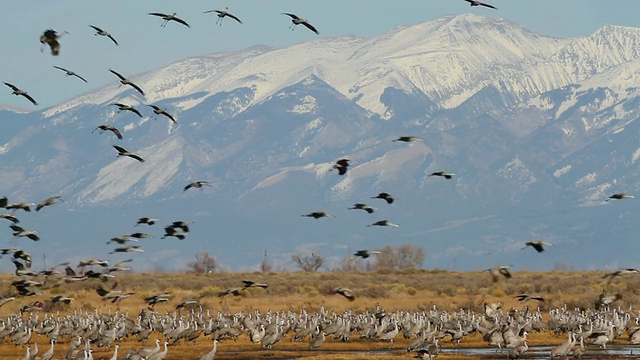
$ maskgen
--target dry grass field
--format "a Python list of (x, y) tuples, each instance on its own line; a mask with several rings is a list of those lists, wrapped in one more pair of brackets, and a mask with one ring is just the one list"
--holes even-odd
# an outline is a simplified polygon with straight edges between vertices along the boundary
[[(44, 302), (45, 308), (40, 317), (48, 310), (56, 317), (71, 313), (111, 314), (117, 311), (127, 313), (134, 321), (140, 310), (148, 308), (143, 297), (162, 292), (171, 294), (170, 301), (157, 304), (154, 310), (161, 314), (171, 313), (177, 316), (186, 312), (176, 312), (175, 305), (186, 299), (198, 299), (201, 307), (213, 316), (220, 312), (224, 314), (243, 312), (291, 311), (298, 313), (302, 307), (310, 313), (319, 312), (323, 306), (326, 311), (341, 313), (350, 310), (355, 314), (374, 309), (379, 304), (389, 313), (397, 310), (428, 311), (435, 306), (439, 310), (453, 311), (467, 309), (482, 313), (484, 303), (500, 302), (505, 310), (541, 307), (544, 314), (548, 309), (561, 307), (591, 309), (603, 290), (608, 294), (621, 294), (621, 299), (614, 304), (638, 314), (639, 304), (640, 278), (630, 274), (618, 277), (608, 284), (604, 281), (602, 272), (515, 272), (513, 278), (493, 282), (486, 272), (461, 272), (414, 270), (401, 272), (392, 271), (371, 273), (343, 272), (300, 273), (296, 272), (276, 273), (148, 274), (118, 274), (116, 289), (136, 293), (116, 304), (103, 301), (95, 290), (98, 286), (111, 287), (114, 282), (104, 283), (96, 279), (80, 282), (68, 283), (54, 277), (38, 279), (46, 283), (40, 288), (34, 288), (42, 294), (26, 297), (19, 297), (0, 308), (0, 317), (19, 314), (21, 307), (36, 300)], [(373, 340), (364, 340), (353, 334), (347, 343), (330, 338), (316, 351), (308, 349), (308, 342), (291, 342), (287, 336), (268, 350), (250, 342), (246, 334), (242, 334), (237, 341), (224, 340), (219, 343), (216, 359), (290, 359), (294, 358), (317, 359), (410, 359), (415, 353), (407, 353), (406, 346), (410, 341), (399, 335), (393, 343)], [(212, 348), (212, 340), (201, 335), (195, 342), (170, 346), (166, 359), (197, 359)], [(564, 342), (567, 335), (544, 332), (529, 334), (529, 345), (555, 345)], [(7, 338), (0, 345), (0, 359), (22, 359), (25, 353), (25, 346), (14, 346)], [(267, 283), (269, 288), (247, 288), (238, 296), (218, 297), (218, 293), (226, 288), (241, 287), (244, 279)], [(154, 338), (161, 338), (161, 334), (154, 333), (145, 343), (138, 343), (134, 336), (119, 342), (121, 355), (128, 349), (154, 346)], [(15, 277), (11, 275), (1, 275), (0, 280), (2, 284), (0, 296), (17, 296), (10, 283)], [(480, 334), (463, 337), (460, 347), (487, 347)], [(352, 302), (339, 295), (329, 294), (334, 287), (348, 287), (354, 291), (357, 298)], [(523, 293), (545, 296), (546, 302), (531, 301), (525, 304), (517, 301), (514, 296)], [(70, 305), (58, 304), (50, 308), (49, 299), (57, 294), (75, 298)], [(61, 337), (56, 346), (56, 358), (62, 359), (70, 340)], [(93, 346), (95, 359), (110, 359), (113, 351)], [(39, 344), (41, 354), (48, 349), (47, 338), (36, 334), (31, 341)], [(439, 359), (471, 359), (451, 351), (440, 355)], [(442, 345), (443, 349), (455, 348), (446, 337)], [(32, 314), (24, 313), (23, 318), (28, 318)]]

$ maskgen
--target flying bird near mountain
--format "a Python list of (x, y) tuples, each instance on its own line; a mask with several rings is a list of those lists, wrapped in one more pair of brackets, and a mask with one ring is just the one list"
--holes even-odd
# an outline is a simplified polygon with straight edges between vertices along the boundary
[(110, 72), (117, 76), (120, 80), (120, 86), (123, 85), (128, 85), (132, 87), (144, 96), (145, 94), (141, 88), (130, 80), (124, 77), (124, 76), (117, 72), (111, 69), (109, 69)]
[(341, 175), (345, 175), (350, 164), (350, 160), (345, 158), (336, 161), (331, 170), (336, 169), (338, 170), (338, 174)]
[(363, 203), (355, 203), (353, 207), (349, 208), (349, 210), (358, 209), (363, 210), (370, 214), (374, 213), (375, 212), (375, 208)]
[(92, 133), (96, 131), (96, 130), (100, 130), (100, 134), (104, 133), (105, 131), (109, 131), (113, 132), (118, 139), (122, 140), (124, 138), (123, 137), (120, 131), (116, 128), (110, 125), (105, 125), (107, 124), (103, 125), (100, 125), (95, 129), (92, 131)]
[(492, 5), (475, 0), (464, 0), (467, 2), (473, 7), (476, 6), (482, 6), (494, 9), (498, 10), (496, 9), (498, 8)]
[(153, 12), (148, 14), (150, 15), (160, 17), (163, 19), (163, 24), (162, 22), (161, 27), (166, 27), (166, 26), (170, 21), (174, 21), (184, 25), (189, 28), (190, 27), (188, 23), (182, 19), (177, 17), (175, 12), (171, 15), (163, 13)]
[(118, 156), (125, 156), (130, 157), (139, 161), (140, 162), (145, 162), (145, 160), (143, 158), (136, 154), (132, 153), (128, 151), (122, 147), (115, 145), (113, 145), (113, 149), (114, 147), (118, 152)]
[(633, 195), (628, 194), (624, 193), (616, 193), (609, 196), (609, 199), (618, 199), (616, 200), (630, 198), (635, 198), (635, 196)]
[(112, 35), (104, 30), (98, 27), (92, 25), (88, 25), (96, 31), (95, 36), (104, 36), (109, 38), (115, 45), (119, 45), (118, 43)]
[(66, 76), (74, 76), (87, 83), (87, 80), (76, 73), (74, 72), (58, 66), (53, 66), (53, 67), (62, 71), (65, 72)]
[(396, 139), (392, 140), (394, 142), (407, 142), (422, 141), (422, 139), (415, 136), (401, 136)]
[(282, 13), (291, 17), (292, 24), (289, 28), (293, 30), (298, 26), (296, 25), (303, 25), (309, 29), (310, 30), (317, 34), (319, 34), (318, 30), (307, 21), (307, 20), (300, 17), (295, 14), (291, 13)]
[(27, 92), (10, 83), (4, 82), (4, 84), (13, 90), (12, 95), (21, 96), (25, 97), (27, 99), (34, 105), (38, 105), (34, 98), (30, 96)]
[(63, 36), (59, 35), (56, 31), (51, 29), (47, 29), (40, 37), (40, 43), (49, 45), (52, 55), (58, 56), (60, 51), (60, 44), (58, 40)]
[(129, 111), (134, 113), (140, 117), (142, 118), (144, 116), (133, 106), (120, 103), (114, 103), (110, 105), (113, 105), (118, 107), (118, 112), (123, 111)]
[(164, 109), (159, 107), (155, 105), (148, 105), (146, 106), (152, 107), (155, 114), (158, 115), (163, 115), (170, 119), (173, 123), (176, 123), (176, 121), (174, 117)]
[(197, 181), (190, 183), (184, 187), (183, 191), (186, 191), (191, 188), (201, 188), (205, 186), (212, 186), (206, 181)]
[(456, 174), (443, 171), (438, 171), (430, 174), (429, 176), (440, 176), (445, 178), (446, 179), (452, 179), (452, 177)]
[(544, 251), (544, 246), (553, 246), (553, 244), (545, 242), (541, 240), (537, 240), (533, 241), (527, 241), (522, 249), (525, 249), (530, 246), (535, 249), (538, 253), (540, 253)]
[(224, 17), (228, 17), (233, 19), (237, 21), (238, 23), (242, 24), (242, 22), (239, 18), (232, 14), (227, 11), (229, 7), (226, 7), (225, 10), (210, 10), (203, 12), (206, 13), (216, 12), (217, 14), (218, 19), (216, 20), (216, 24), (218, 24), (222, 27), (222, 21)]
[(319, 219), (325, 217), (332, 218), (335, 216), (327, 214), (323, 211), (315, 211), (308, 214), (302, 215), (300, 216), (307, 217), (311, 217), (315, 219)]
[(376, 199), (381, 199), (385, 200), (388, 204), (392, 204), (395, 200), (391, 195), (385, 192), (381, 193), (371, 198)]
[(52, 196), (54, 197), (50, 197), (37, 204), (36, 205), (36, 211), (38, 211), (47, 206), (50, 206), (55, 204), (59, 201), (65, 202), (61, 199), (61, 196)]
[(31, 206), (35, 206), (37, 204), (33, 203), (13, 203), (5, 205), (7, 206), (4, 207), (9, 210), (14, 210), (21, 209), (27, 212), (30, 212), (31, 210)]

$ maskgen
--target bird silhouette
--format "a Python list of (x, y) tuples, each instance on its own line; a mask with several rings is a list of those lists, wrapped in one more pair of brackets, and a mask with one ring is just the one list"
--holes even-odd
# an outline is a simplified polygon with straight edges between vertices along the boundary
[(12, 95), (21, 96), (25, 97), (28, 100), (34, 105), (38, 105), (38, 104), (34, 98), (30, 96), (27, 92), (10, 83), (4, 82), (4, 84), (13, 90)]
[(292, 24), (290, 27), (290, 29), (294, 30), (297, 25), (303, 25), (316, 34), (319, 34), (318, 30), (307, 21), (307, 20), (300, 17), (295, 14), (291, 13), (282, 13), (291, 17)]
[(52, 66), (55, 68), (65, 72), (66, 76), (74, 76), (87, 83), (87, 80), (81, 76), (74, 72), (58, 66)]
[(140, 162), (145, 162), (145, 160), (143, 158), (136, 154), (132, 153), (121, 147), (116, 145), (113, 145), (113, 149), (114, 147), (118, 152), (118, 156), (125, 156), (130, 157), (139, 161)]
[(92, 131), (92, 133), (96, 131), (96, 130), (100, 130), (100, 132), (101, 134), (105, 132), (106, 131), (111, 131), (118, 139), (122, 140), (124, 138), (123, 137), (120, 131), (116, 128), (110, 125), (105, 125), (107, 124), (103, 125), (100, 125), (95, 129)]
[(385, 200), (388, 204), (392, 204), (395, 200), (391, 195), (385, 192), (381, 193), (371, 198), (376, 199), (381, 199)]

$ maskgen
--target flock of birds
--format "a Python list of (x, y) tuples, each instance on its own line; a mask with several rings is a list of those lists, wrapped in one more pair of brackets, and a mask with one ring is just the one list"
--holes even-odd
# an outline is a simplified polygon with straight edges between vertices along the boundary
[[(293, 341), (309, 340), (309, 349), (318, 349), (329, 336), (340, 341), (349, 341), (352, 337), (393, 342), (400, 333), (406, 339), (413, 339), (406, 350), (416, 352), (416, 358), (433, 360), (439, 355), (441, 342), (447, 337), (457, 345), (468, 334), (481, 333), (488, 344), (506, 352), (509, 359), (518, 359), (528, 350), (527, 334), (545, 329), (567, 333), (567, 341), (550, 351), (551, 358), (564, 358), (571, 353), (578, 357), (584, 353), (589, 342), (606, 349), (606, 344), (627, 333), (630, 344), (640, 344), (640, 318), (610, 305), (621, 298), (619, 294), (609, 295), (603, 290), (593, 311), (554, 309), (549, 312), (549, 319), (545, 324), (541, 311), (517, 310), (503, 311), (499, 304), (486, 304), (484, 314), (468, 310), (450, 313), (434, 308), (428, 312), (387, 312), (381, 307), (358, 314), (348, 311), (342, 314), (330, 313), (322, 309), (319, 313), (293, 312), (212, 314), (202, 309), (198, 299), (188, 299), (177, 304), (175, 312), (162, 315), (154, 311), (155, 304), (170, 301), (172, 294), (160, 293), (143, 298), (149, 307), (133, 318), (119, 311), (109, 314), (74, 312), (64, 316), (38, 313), (55, 304), (71, 304), (74, 298), (61, 295), (53, 296), (45, 302), (37, 301), (23, 305), (20, 314), (0, 318), (0, 341), (7, 339), (17, 345), (27, 345), (24, 360), (53, 359), (56, 342), (63, 337), (70, 341), (64, 359), (93, 359), (92, 346), (113, 348), (113, 360), (118, 359), (118, 342), (133, 335), (142, 343), (156, 334), (156, 347), (129, 349), (123, 359), (163, 360), (168, 352), (168, 345), (193, 342), (201, 336), (210, 336), (213, 342), (212, 350), (202, 355), (201, 360), (212, 360), (216, 354), (218, 342), (227, 339), (235, 339), (244, 334), (253, 342), (268, 350), (287, 335)], [(44, 283), (36, 278), (56, 276), (60, 282), (74, 282), (95, 279), (106, 282), (114, 279), (117, 272), (130, 271), (131, 258), (110, 266), (107, 260), (97, 258), (81, 260), (75, 269), (65, 262), (41, 271), (32, 271), (32, 255), (20, 248), (2, 248), (0, 254), (9, 256), (15, 267), (16, 279), (10, 284), (15, 290), (15, 296), (0, 298), (0, 306), (22, 297), (38, 295)], [(0, 213), (0, 218), (7, 220), (13, 237), (41, 241), (38, 231), (23, 228), (15, 211), (31, 212), (32, 208), (37, 212), (62, 200), (60, 196), (54, 196), (37, 203), (10, 203), (6, 197), (0, 198), (0, 207), (9, 211)], [(142, 231), (112, 237), (106, 244), (118, 244), (109, 254), (145, 251), (141, 245), (128, 245), (153, 236)], [(96, 292), (105, 301), (117, 303), (136, 294), (118, 289), (115, 281), (109, 289), (97, 285)], [(190, 232), (188, 222), (177, 220), (165, 225), (162, 238), (172, 237), (183, 241)], [(40, 37), (40, 42), (49, 46), (52, 55), (58, 55), (61, 49), (60, 38), (65, 35), (48, 28)], [(245, 280), (242, 286), (223, 290), (218, 294), (222, 300), (228, 296), (240, 296), (244, 289), (252, 287), (268, 288), (267, 284)], [(148, 15), (162, 19), (161, 27), (166, 27), (171, 21), (189, 28), (189, 23), (175, 14), (153, 12)], [(301, 25), (316, 34), (320, 32), (309, 21), (292, 13), (282, 13), (291, 19), (291, 30)], [(511, 264), (487, 269), (493, 282), (513, 276), (509, 269)], [(122, 86), (129, 86), (144, 97), (145, 91), (131, 80), (113, 69), (109, 69)], [(50, 349), (40, 356), (36, 342), (30, 345), (34, 332), (50, 339)], [(242, 24), (242, 19), (226, 10), (206, 10), (217, 15), (216, 25), (221, 25), (225, 17)], [(39, 104), (28, 92), (9, 82), (4, 82), (14, 95), (23, 97), (34, 105)], [(343, 158), (336, 161), (331, 170), (336, 170), (339, 176), (347, 175), (352, 160)], [(118, 156), (146, 162), (141, 156), (118, 145), (112, 145)], [(540, 254), (551, 244), (540, 239), (525, 242), (523, 249), (530, 247)], [(110, 124), (101, 124), (92, 131), (110, 132), (119, 140), (123, 139), (122, 132)], [(616, 277), (640, 272), (635, 269), (623, 269), (604, 275), (608, 285)], [(89, 25), (96, 35), (107, 38), (115, 45), (120, 45), (114, 36), (99, 26)], [(142, 118), (142, 113), (134, 106), (117, 102), (112, 104), (121, 112), (130, 112)], [(167, 110), (152, 104), (147, 104), (154, 112), (177, 124), (176, 118)], [(353, 302), (357, 296), (351, 289), (339, 287), (331, 291)], [(376, 208), (360, 201), (348, 209), (374, 214)], [(382, 192), (370, 198), (382, 200), (389, 205), (397, 201), (390, 193)], [(200, 180), (185, 185), (183, 191), (211, 186), (208, 181)], [(316, 219), (335, 217), (323, 211), (317, 210), (300, 216)], [(357, 258), (367, 259), (381, 251), (362, 249), (352, 254)], [(63, 67), (53, 66), (67, 76), (87, 82), (84, 77)], [(544, 301), (543, 296), (523, 294), (516, 296), (519, 301)], [(386, 218), (371, 223), (367, 226), (400, 227)], [(440, 170), (428, 175), (452, 180), (456, 173)], [(152, 226), (160, 220), (143, 216), (134, 224)], [(409, 143), (423, 140), (415, 136), (401, 136), (392, 141)], [(474, 0), (464, 0), (471, 5), (497, 9), (494, 5)], [(608, 198), (615, 200), (635, 198), (629, 194), (615, 193)], [(21, 313), (29, 313), (26, 320)]]

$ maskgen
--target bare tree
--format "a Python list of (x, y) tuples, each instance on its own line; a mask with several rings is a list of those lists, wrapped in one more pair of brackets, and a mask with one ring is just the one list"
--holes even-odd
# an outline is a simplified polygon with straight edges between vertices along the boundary
[(345, 255), (343, 258), (339, 259), (334, 267), (333, 271), (342, 271), (346, 272), (357, 271), (358, 269), (359, 259), (353, 257), (349, 255)]
[(324, 264), (325, 258), (315, 253), (312, 253), (309, 255), (304, 256), (298, 253), (291, 256), (293, 261), (299, 268), (305, 272), (315, 272)]
[(200, 252), (196, 254), (196, 258), (194, 261), (190, 261), (187, 265), (190, 269), (190, 272), (197, 273), (207, 273), (216, 271), (218, 269), (218, 265), (216, 259), (207, 252)]
[(267, 251), (265, 250), (264, 254), (264, 258), (260, 265), (260, 270), (264, 273), (268, 273), (272, 271), (272, 266), (270, 262), (268, 261), (267, 256)]
[(424, 248), (410, 244), (402, 244), (395, 247), (391, 245), (387, 245), (381, 249), (372, 266), (373, 270), (384, 269), (397, 269), (402, 270), (421, 266), (425, 257)]

